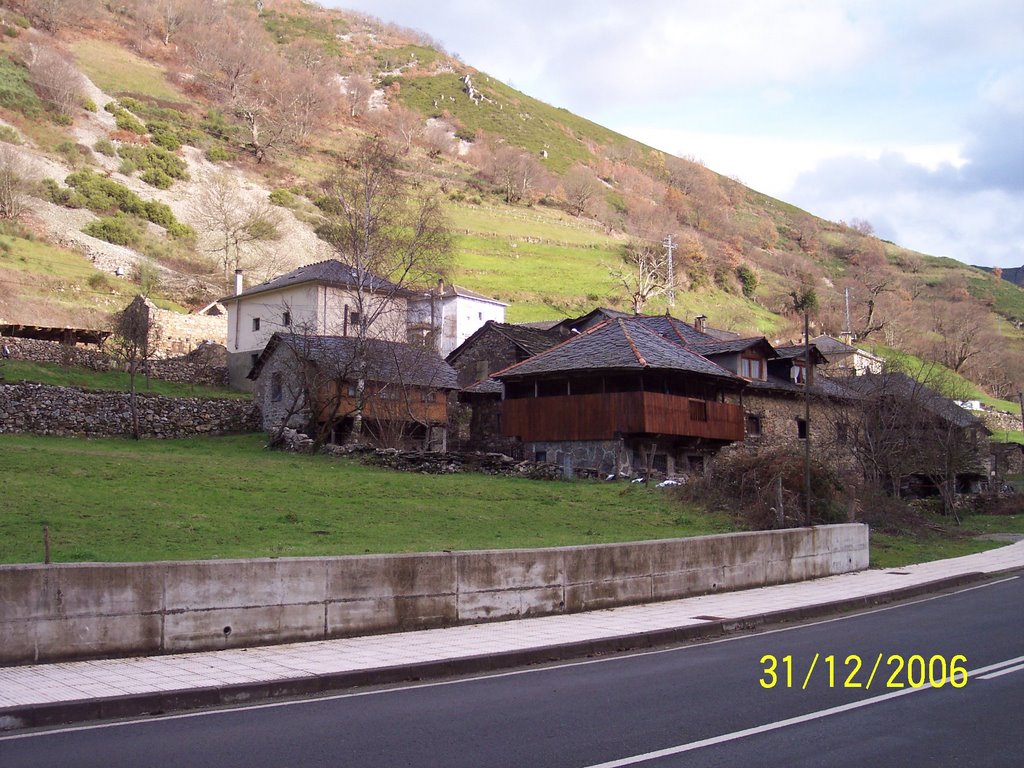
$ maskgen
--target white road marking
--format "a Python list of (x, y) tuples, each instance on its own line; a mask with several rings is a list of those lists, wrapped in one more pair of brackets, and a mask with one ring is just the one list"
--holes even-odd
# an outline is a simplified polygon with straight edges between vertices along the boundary
[[(553, 670), (607, 663), (628, 659), (682, 652), (695, 648), (802, 629), (897, 609), (948, 597), (1013, 581), (1022, 577), (1013, 576), (949, 592), (851, 614), (748, 634), (738, 635), (681, 646), (631, 653), (618, 654), (602, 658), (554, 664), (496, 673), (425, 683), (411, 684), (368, 690), (241, 706), (227, 707), (168, 715), (156, 715), (113, 722), (85, 724), (9, 735), (0, 735), (0, 741), (31, 738), (78, 731), (110, 728), (247, 711), (309, 704), (322, 702), (461, 684), (528, 674), (535, 674)], [(995, 667), (987, 667), (977, 671), (987, 671)]]
[[(664, 757), (676, 755), (760, 734), (854, 710), (921, 691), (929, 690), (934, 685), (927, 685), (919, 688), (905, 688), (878, 696), (738, 731), (634, 756), (588, 766), (585, 768), (624, 768)], [(979, 674), (1024, 661), (1024, 655), (968, 672), (968, 681)], [(982, 679), (1024, 668), (1022, 665), (984, 676)], [(942, 685), (950, 678), (943, 678)]]
[(1023, 664), (1005, 669), (980, 676), (980, 679), (988, 680), (1007, 674), (1024, 670), (1024, 664)]

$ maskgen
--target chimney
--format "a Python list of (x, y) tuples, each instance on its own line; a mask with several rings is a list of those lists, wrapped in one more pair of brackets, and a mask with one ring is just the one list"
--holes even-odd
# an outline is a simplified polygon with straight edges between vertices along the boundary
[(437, 282), (437, 296), (444, 296), (445, 287), (445, 283), (443, 278), (439, 278)]
[(694, 326), (695, 330), (701, 333), (705, 333), (707, 317), (703, 315), (699, 315), (694, 318)]
[(239, 269), (235, 269), (235, 295), (237, 296), (243, 292), (243, 270)]

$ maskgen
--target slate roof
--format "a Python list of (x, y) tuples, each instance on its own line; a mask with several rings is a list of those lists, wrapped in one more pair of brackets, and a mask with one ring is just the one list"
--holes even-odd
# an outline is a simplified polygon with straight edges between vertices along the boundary
[(452, 284), (454, 285), (447, 285), (444, 290), (442, 295), (448, 298), (452, 296), (470, 298), (503, 306), (509, 306), (508, 304), (499, 300), (473, 291), (464, 287)]
[(941, 395), (922, 383), (903, 373), (892, 372), (879, 374), (869, 374), (845, 377), (842, 381), (843, 385), (864, 395), (883, 395), (890, 393), (897, 397), (908, 398), (914, 405), (924, 408), (960, 428), (980, 427), (987, 434), (992, 434), (980, 419), (948, 398)]
[(504, 391), (504, 387), (502, 383), (492, 378), (486, 378), (478, 381), (469, 386), (462, 389), (461, 392), (468, 394), (502, 395)]
[[(377, 382), (401, 382), (407, 385), (439, 389), (455, 390), (459, 388), (456, 371), (436, 354), (432, 349), (401, 343), (375, 339), (366, 339), (366, 364), (365, 379)], [(354, 357), (358, 348), (358, 339), (351, 337), (329, 336), (304, 336), (296, 334), (275, 333), (258, 359), (249, 375), (252, 380), (258, 378), (263, 366), (278, 346), (284, 345), (296, 350), (302, 350), (301, 355), (316, 365), (343, 365)]]
[(476, 331), (461, 345), (450, 353), (446, 359), (450, 362), (455, 362), (465, 349), (473, 346), (479, 338), (489, 332), (497, 333), (505, 337), (529, 355), (535, 355), (548, 349), (565, 340), (565, 336), (557, 330), (545, 330), (524, 325), (501, 323), (492, 320), (487, 322)]
[[(779, 358), (784, 359), (794, 359), (803, 356), (807, 347), (801, 343), (800, 345), (776, 346), (775, 350)], [(816, 346), (811, 344), (812, 355), (812, 362), (816, 364), (821, 363), (826, 363), (829, 361)]]
[[(815, 376), (814, 383), (809, 387), (812, 395), (829, 397), (835, 399), (853, 400), (862, 398), (860, 394), (846, 387), (841, 382), (823, 375), (819, 370)], [(747, 391), (754, 390), (784, 392), (803, 396), (806, 388), (787, 379), (769, 374), (766, 380), (753, 379), (749, 382)]]
[(682, 346), (665, 338), (636, 319), (616, 318), (602, 323), (581, 334), (574, 336), (550, 349), (492, 375), (496, 379), (511, 379), (527, 376), (587, 371), (628, 371), (659, 370), (685, 372), (742, 382), (737, 376)]
[(692, 326), (669, 315), (661, 315), (657, 316), (638, 316), (630, 319), (637, 322), (652, 330), (667, 339), (688, 346), (698, 343), (708, 343), (716, 341), (715, 337), (698, 331)]
[(690, 345), (691, 349), (705, 356), (722, 354), (737, 353), (756, 347), (760, 347), (768, 359), (772, 359), (778, 356), (771, 344), (763, 337), (753, 337), (724, 340), (701, 341)]
[[(248, 289), (239, 294), (224, 297), (220, 301), (226, 301), (290, 287), (306, 283), (315, 283), (339, 287), (356, 287), (358, 283), (357, 271), (337, 260), (331, 259), (303, 266)], [(363, 286), (372, 291), (393, 294), (399, 293), (405, 295), (406, 291), (388, 280), (365, 272), (363, 278)]]

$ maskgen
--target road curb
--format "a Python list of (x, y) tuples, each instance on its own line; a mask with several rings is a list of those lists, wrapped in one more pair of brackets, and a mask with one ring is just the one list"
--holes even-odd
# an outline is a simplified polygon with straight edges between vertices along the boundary
[(996, 573), (971, 572), (877, 593), (778, 611), (710, 621), (702, 624), (629, 634), (485, 655), (479, 655), (414, 664), (308, 676), (279, 680), (41, 704), (15, 707), (0, 708), (0, 732), (150, 715), (154, 716), (203, 708), (268, 703), (274, 699), (332, 693), (347, 689), (486, 673), (517, 667), (662, 647), (689, 641), (714, 638), (771, 626), (859, 610), (979, 583), (1018, 570), (1014, 568)]

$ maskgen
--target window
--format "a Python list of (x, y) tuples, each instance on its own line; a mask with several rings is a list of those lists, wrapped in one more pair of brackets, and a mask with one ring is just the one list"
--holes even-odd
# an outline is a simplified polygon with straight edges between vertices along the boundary
[(743, 357), (740, 361), (740, 375), (749, 379), (763, 380), (766, 378), (765, 361), (760, 358), (753, 358)]
[(282, 313), (282, 325), (286, 327), (291, 326), (291, 317), (290, 312), (286, 311)]
[(423, 402), (428, 403), (433, 403), (437, 401), (437, 393), (432, 390), (422, 392), (422, 398)]
[(547, 451), (543, 450), (535, 451), (535, 462), (540, 463), (547, 463)]
[(746, 432), (747, 436), (755, 437), (762, 435), (762, 425), (760, 416), (751, 414), (746, 414)]
[(358, 329), (361, 324), (361, 316), (359, 312), (352, 311), (349, 315), (349, 321), (352, 327)]
[(253, 353), (250, 355), (251, 367), (255, 367), (259, 358), (259, 354), (257, 353)]
[(708, 422), (708, 416), (707, 403), (699, 400), (689, 400), (689, 415), (691, 421)]
[(260, 330), (260, 322), (261, 322), (259, 317), (254, 317), (252, 320), (252, 329), (254, 332)]
[(478, 312), (478, 320), (482, 321), (483, 319), (483, 314), (482, 312)]
[(807, 423), (805, 419), (801, 418), (796, 418), (798, 437), (800, 439), (807, 439)]
[(347, 397), (356, 397), (356, 384), (349, 384), (347, 387)]
[(283, 388), (282, 381), (282, 375), (280, 371), (276, 371), (272, 373), (271, 380), (270, 396), (272, 401), (277, 402), (281, 401)]

